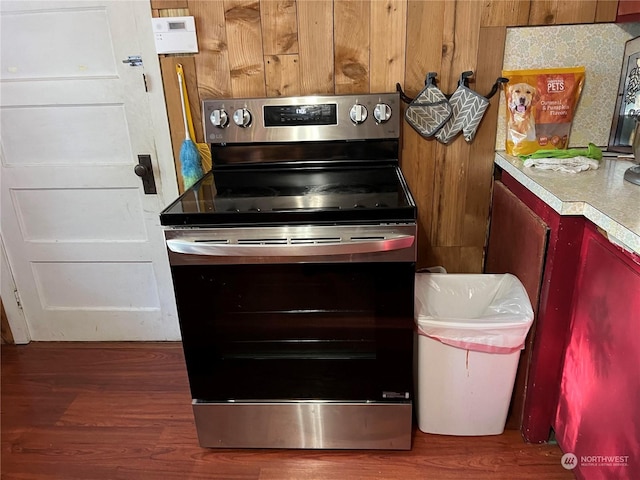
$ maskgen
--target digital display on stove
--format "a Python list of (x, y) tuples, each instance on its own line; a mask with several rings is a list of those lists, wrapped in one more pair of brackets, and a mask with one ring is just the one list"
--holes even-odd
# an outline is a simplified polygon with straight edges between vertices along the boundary
[(265, 127), (298, 126), (337, 125), (337, 104), (323, 104), (321, 105), (302, 105), (264, 106), (264, 119)]

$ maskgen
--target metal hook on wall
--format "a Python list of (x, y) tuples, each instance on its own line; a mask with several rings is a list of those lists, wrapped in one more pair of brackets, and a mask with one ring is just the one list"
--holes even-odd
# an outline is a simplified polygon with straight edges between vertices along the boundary
[[(508, 83), (509, 79), (504, 77), (498, 77), (495, 82), (490, 91), (484, 98), (491, 99), (497, 92), (502, 84)], [(400, 83), (396, 83), (396, 91), (400, 93), (400, 97), (402, 101), (408, 104), (412, 102), (414, 99), (408, 96), (403, 90)], [(473, 71), (466, 71), (461, 74), (458, 85), (463, 85), (469, 88), (469, 82), (468, 78), (473, 75)], [(434, 72), (429, 72), (425, 81), (425, 85), (435, 84), (435, 78), (437, 74)], [(445, 96), (449, 98), (450, 94)]]

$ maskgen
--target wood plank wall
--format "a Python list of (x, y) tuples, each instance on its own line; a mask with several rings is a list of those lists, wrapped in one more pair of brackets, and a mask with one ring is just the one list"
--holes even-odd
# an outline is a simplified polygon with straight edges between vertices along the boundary
[[(199, 103), (206, 98), (281, 96), (332, 93), (340, 94), (394, 91), (399, 82), (411, 97), (421, 91), (427, 71), (437, 71), (440, 89), (449, 93), (454, 91), (460, 72), (474, 70), (471, 87), (485, 95), (501, 72), (506, 28), (512, 26), (610, 22), (616, 20), (617, 0), (485, 0), (213, 0), (150, 0), (153, 16), (194, 15), (201, 53), (189, 56), (163, 56), (161, 61), (177, 171), (179, 176), (178, 153), (184, 135), (175, 67), (176, 62), (183, 64), (199, 143), (203, 141)], [(450, 272), (481, 272), (489, 214), (498, 102), (495, 96), (473, 142), (468, 145), (461, 136), (447, 146), (422, 138), (405, 123), (403, 128), (401, 166), (417, 202), (419, 215), (419, 267), (442, 265)]]

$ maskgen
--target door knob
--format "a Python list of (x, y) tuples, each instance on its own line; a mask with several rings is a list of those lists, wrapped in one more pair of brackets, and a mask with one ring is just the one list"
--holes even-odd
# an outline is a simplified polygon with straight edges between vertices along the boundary
[(141, 164), (137, 164), (134, 168), (134, 172), (137, 176), (142, 177), (143, 177), (149, 173), (148, 169), (145, 165)]
[(134, 173), (141, 178), (145, 194), (157, 194), (153, 171), (151, 163), (151, 159), (150, 155), (138, 155), (138, 164), (134, 166)]

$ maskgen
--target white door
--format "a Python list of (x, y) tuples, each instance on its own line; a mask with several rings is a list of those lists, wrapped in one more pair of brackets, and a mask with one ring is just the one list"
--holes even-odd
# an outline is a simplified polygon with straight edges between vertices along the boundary
[[(148, 1), (4, 1), (0, 2), (1, 28), (0, 116), (2, 169), (0, 229), (24, 312), (31, 340), (179, 340), (179, 331), (168, 264), (157, 213), (178, 195), (158, 59), (154, 47)], [(158, 194), (145, 196), (140, 179), (133, 173), (139, 154), (151, 155)], [(141, 55), (144, 66), (131, 66), (121, 61), (132, 55)]]

